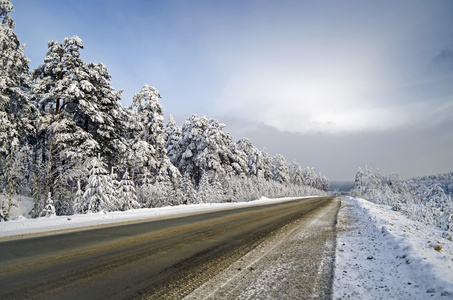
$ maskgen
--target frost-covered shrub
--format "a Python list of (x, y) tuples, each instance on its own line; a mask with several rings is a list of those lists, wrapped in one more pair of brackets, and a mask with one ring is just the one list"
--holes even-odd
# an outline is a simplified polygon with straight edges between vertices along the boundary
[(40, 212), (39, 217), (49, 217), (56, 216), (56, 212), (53, 201), (51, 198), (51, 193), (49, 193), (44, 207), (42, 211)]
[(382, 176), (378, 170), (373, 170), (367, 167), (365, 170), (359, 169), (355, 182), (355, 188), (351, 191), (350, 196), (361, 197), (378, 204), (387, 205), (391, 206), (393, 210), (400, 211), (410, 218), (427, 224), (436, 226), (444, 230), (453, 231), (453, 204), (452, 200), (453, 190), (449, 188), (453, 186), (453, 172), (410, 179), (403, 182), (396, 173), (386, 176)]

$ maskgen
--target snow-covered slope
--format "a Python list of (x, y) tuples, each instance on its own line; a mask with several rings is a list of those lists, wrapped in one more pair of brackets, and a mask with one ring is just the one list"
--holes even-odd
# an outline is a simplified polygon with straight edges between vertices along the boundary
[(342, 207), (338, 215), (336, 261), (334, 285), (334, 299), (453, 299), (453, 243), (451, 239), (451, 234), (444, 232), (435, 227), (426, 225), (409, 219), (387, 206), (377, 205), (362, 199), (346, 197), (342, 201)]

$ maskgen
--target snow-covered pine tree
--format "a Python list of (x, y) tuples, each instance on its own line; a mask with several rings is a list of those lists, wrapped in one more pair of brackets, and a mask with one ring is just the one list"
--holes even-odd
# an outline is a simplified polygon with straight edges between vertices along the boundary
[(8, 218), (6, 205), (4, 205), (3, 200), (0, 200), (0, 222), (4, 221), (8, 221), (9, 218)]
[(73, 205), (74, 209), (74, 213), (84, 213), (84, 200), (83, 195), (84, 193), (81, 187), (81, 184), (79, 179), (77, 182), (77, 190), (75, 194), (74, 203)]
[[(84, 99), (84, 89), (88, 85), (81, 78), (85, 79), (84, 63), (80, 58), (79, 50), (83, 48), (82, 40), (76, 36), (69, 38), (65, 38), (63, 44), (52, 40), (48, 44), (48, 51), (44, 59), (44, 63), (32, 72), (34, 80), (33, 87), (36, 98), (36, 104), (42, 115), (37, 123), (39, 127), (35, 141), (40, 144), (36, 148), (41, 148), (41, 157), (43, 164), (48, 165), (46, 194), (50, 192), (57, 197), (57, 202), (61, 201), (66, 202), (67, 198), (64, 191), (66, 186), (61, 186), (61, 177), (76, 165), (80, 165), (84, 162), (79, 160), (81, 156), (85, 159), (96, 154), (98, 147), (96, 142), (75, 123), (75, 116), (78, 110), (78, 102)], [(80, 147), (84, 144), (84, 150)], [(64, 185), (66, 180), (62, 180)]]
[(158, 162), (166, 156), (165, 140), (163, 108), (157, 100), (161, 97), (158, 91), (153, 87), (146, 85), (144, 85), (139, 93), (136, 93), (134, 97), (133, 102), (130, 108), (135, 111), (138, 123), (142, 126), (140, 134), (141, 140), (145, 141), (154, 147), (155, 151), (154, 155)]
[(0, 2), (0, 17), (1, 21), (0, 30), (0, 132), (0, 174), (3, 174), (0, 184), (0, 191), (6, 190), (11, 203), (14, 181), (13, 179), (15, 170), (11, 169), (17, 160), (16, 156), (23, 144), (25, 137), (33, 133), (34, 128), (31, 124), (31, 119), (36, 112), (34, 108), (30, 103), (30, 96), (28, 63), (29, 61), (23, 53), (23, 48), (20, 44), (17, 36), (14, 32), (14, 21), (10, 18), (9, 13), (13, 11), (13, 6), (9, 0), (4, 0)]
[(112, 179), (106, 169), (106, 164), (102, 160), (100, 156), (91, 159), (90, 168), (90, 174), (83, 198), (82, 212), (87, 213), (93, 213), (103, 211), (111, 211), (116, 210), (115, 203)]
[(179, 145), (179, 143), (181, 139), (182, 132), (182, 128), (176, 124), (176, 123), (172, 115), (170, 115), (169, 120), (169, 121), (166, 126), (165, 130), (166, 140), (166, 145), (167, 155), (172, 163), (176, 166), (178, 163), (178, 159), (181, 155)]
[(247, 166), (247, 176), (254, 176), (264, 178), (263, 164), (263, 160), (261, 152), (254, 146), (250, 140), (246, 138), (241, 138), (237, 143), (237, 147), (239, 151), (243, 152), (246, 158)]
[(156, 160), (154, 147), (147, 142), (140, 139), (139, 134), (135, 135), (132, 135), (129, 140), (130, 144), (130, 148), (128, 152), (127, 159), (127, 163), (129, 167), (133, 180), (138, 186), (144, 184), (144, 176), (147, 175), (149, 180), (154, 181), (156, 175), (151, 175), (151, 170), (157, 170), (158, 168), (159, 162)]
[(316, 176), (317, 178), (315, 171), (314, 173), (314, 169), (307, 166), (304, 171), (304, 180), (305, 184), (312, 187), (316, 187)]
[(0, 17), (1, 21), (0, 30), (0, 45), (1, 49), (0, 54), (0, 155), (4, 156), (11, 152), (9, 148), (18, 145), (20, 138), (33, 133), (33, 127), (31, 124), (30, 119), (36, 111), (29, 101), (31, 96), (29, 87), (30, 81), (30, 77), (28, 64), (29, 60), (24, 54), (17, 35), (13, 31), (15, 25), (9, 14), (13, 10), (13, 6), (9, 0), (4, 0), (0, 2)]
[(250, 173), (248, 165), (248, 155), (243, 151), (239, 147), (237, 143), (231, 134), (226, 134), (228, 138), (224, 139), (227, 143), (229, 148), (223, 156), (223, 165), (227, 166), (231, 166), (231, 168), (226, 168), (227, 171), (227, 175), (234, 176), (242, 177), (246, 176)]
[[(170, 182), (170, 185), (176, 185), (179, 176), (179, 172), (173, 165), (167, 155), (167, 151), (165, 146), (166, 138), (164, 123), (163, 109), (158, 100), (161, 96), (155, 88), (147, 85), (144, 85), (139, 93), (135, 94), (132, 104), (130, 108), (133, 112), (133, 116), (135, 116), (135, 129), (138, 133), (132, 142), (132, 146), (135, 151), (135, 156), (140, 156), (145, 163), (144, 167), (148, 170), (140, 170), (139, 176), (148, 173), (153, 177), (152, 180), (154, 183), (161, 182), (161, 187), (167, 186), (164, 182)], [(137, 155), (138, 150), (141, 154)], [(137, 165), (141, 166), (140, 161)]]
[(329, 187), (330, 183), (328, 179), (329, 178), (324, 177), (321, 173), (319, 173), (316, 179), (315, 189), (327, 191)]
[(85, 178), (88, 171), (86, 164), (91, 158), (95, 157), (96, 153), (100, 148), (98, 144), (89, 133), (80, 128), (70, 117), (65, 114), (61, 114), (53, 117), (60, 119), (50, 124), (48, 129), (52, 137), (52, 141), (56, 146), (51, 148), (55, 150), (52, 154), (56, 155), (54, 167), (49, 175), (55, 200), (55, 204), (58, 215), (65, 215), (72, 214), (72, 206), (73, 200), (72, 187), (79, 178)]
[(115, 172), (115, 168), (117, 167), (111, 167), (110, 176), (110, 177), (112, 184), (112, 192), (113, 190), (112, 197), (115, 199), (114, 204), (117, 208), (121, 207), (122, 206), (118, 205), (118, 201), (119, 197), (118, 198), (120, 187), (119, 189), (120, 184), (120, 180), (117, 172)]
[(301, 167), (297, 162), (293, 161), (289, 168), (290, 181), (294, 184), (300, 186), (304, 185), (304, 180), (303, 171)]
[(320, 175), (321, 179), (321, 183), (322, 187), (321, 190), (325, 191), (329, 191), (328, 190), (330, 186), (330, 180), (326, 177), (321, 175), (321, 172)]
[(152, 184), (151, 175), (147, 169), (145, 169), (146, 172), (142, 174), (142, 176), (140, 180), (140, 184), (136, 186), (136, 188), (137, 200), (141, 207), (150, 207), (149, 201), (153, 183)]
[(282, 155), (278, 154), (274, 157), (274, 163), (272, 171), (273, 176), (273, 180), (282, 184), (291, 182), (290, 181), (289, 170), (285, 159)]
[(12, 148), (12, 152), (8, 155), (4, 161), (0, 161), (3, 165), (3, 167), (6, 172), (4, 173), (0, 173), (0, 180), (6, 183), (5, 187), (3, 188), (6, 192), (7, 197), (8, 201), (8, 206), (5, 217), (9, 218), (12, 205), (12, 196), (15, 194), (28, 193), (27, 184), (28, 179), (29, 175), (29, 169), (31, 161), (31, 151), (29, 146), (26, 145), (19, 149)]
[(85, 81), (79, 81), (80, 75), (85, 79), (87, 74), (84, 68), (84, 64), (80, 57), (79, 49), (83, 49), (82, 39), (74, 35), (72, 38), (65, 38), (63, 44), (53, 40), (48, 42), (48, 50), (44, 59), (44, 63), (32, 72), (34, 80), (34, 92), (37, 97), (37, 103), (41, 111), (50, 113), (57, 115), (65, 111), (69, 113), (75, 107), (70, 107), (84, 96), (83, 89), (89, 89), (92, 87)]
[(215, 172), (219, 176), (228, 176), (236, 172), (242, 172), (242, 166), (234, 161), (234, 155), (231, 150), (235, 146), (234, 140), (231, 135), (227, 134), (222, 131), (225, 125), (214, 119), (208, 119), (205, 117), (200, 117), (193, 115), (187, 119), (182, 128), (182, 136), (179, 143), (179, 157), (175, 160), (179, 169), (182, 174), (188, 174), (193, 180), (195, 187), (199, 184), (204, 172), (211, 171)]
[(270, 180), (273, 178), (272, 171), (273, 173), (274, 164), (274, 160), (272, 156), (268, 153), (266, 148), (264, 148), (261, 152), (261, 159), (259, 160), (262, 167), (263, 172), (265, 181), (266, 180)]
[(56, 215), (56, 212), (53, 201), (51, 198), (51, 193), (49, 193), (44, 206), (42, 210), (39, 214), (39, 217), (51, 217)]
[(214, 193), (214, 189), (211, 184), (209, 180), (209, 176), (208, 173), (203, 173), (203, 175), (198, 186), (196, 197), (198, 203), (209, 203), (213, 202), (212, 197)]
[(82, 128), (93, 136), (93, 139), (99, 143), (101, 156), (107, 161), (109, 165), (115, 165), (118, 167), (125, 167), (119, 164), (124, 163), (124, 159), (128, 146), (124, 133), (126, 129), (126, 113), (119, 101), (121, 97), (122, 91), (115, 91), (111, 84), (111, 77), (105, 65), (101, 63), (90, 63), (82, 65), (84, 78), (79, 78), (80, 86), (85, 97), (77, 101), (77, 115), (75, 116), (78, 126)]
[(148, 193), (148, 197), (146, 206), (149, 207), (161, 207), (169, 205), (169, 196), (171, 189), (171, 187), (168, 182), (162, 181), (157, 181), (149, 187)]
[(196, 191), (193, 184), (192, 179), (188, 174), (184, 174), (186, 175), (180, 177), (178, 186), (180, 191), (181, 191), (183, 199), (181, 200), (183, 204), (192, 204), (197, 203), (196, 196)]
[(202, 176), (202, 167), (200, 160), (200, 152), (206, 147), (203, 136), (202, 120), (195, 115), (194, 115), (186, 120), (182, 128), (182, 135), (179, 144), (179, 149), (181, 149), (176, 160), (178, 164), (177, 166), (182, 174), (186, 174), (192, 179), (194, 186), (198, 186)]
[(43, 64), (33, 71), (34, 87), (38, 105), (42, 113), (41, 129), (37, 141), (40, 145), (43, 161), (50, 158), (49, 190), (57, 197), (57, 201), (67, 202), (68, 198), (64, 191), (69, 190), (68, 186), (74, 187), (76, 177), (71, 170), (84, 165), (86, 161), (100, 153), (109, 164), (119, 166), (125, 161), (124, 156), (128, 147), (124, 134), (126, 126), (125, 121), (125, 113), (119, 102), (122, 91), (115, 91), (110, 84), (111, 77), (103, 64), (86, 63), (81, 60), (79, 51), (84, 48), (82, 41), (77, 35), (70, 38), (65, 38), (63, 44), (55, 41), (49, 41), (48, 50)]
[(119, 209), (125, 211), (127, 210), (140, 208), (140, 204), (137, 201), (137, 199), (134, 182), (129, 178), (129, 175), (126, 168), (118, 187), (119, 189), (117, 194), (118, 196), (117, 202), (119, 205)]

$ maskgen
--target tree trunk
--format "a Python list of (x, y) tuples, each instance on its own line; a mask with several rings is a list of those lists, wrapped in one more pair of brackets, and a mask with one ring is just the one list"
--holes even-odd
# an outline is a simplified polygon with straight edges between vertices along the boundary
[(9, 220), (10, 216), (10, 214), (12, 203), (12, 193), (13, 183), (12, 174), (12, 170), (10, 170), (9, 183), (8, 203), (8, 207), (7, 216), (4, 217), (6, 218), (4, 219)]

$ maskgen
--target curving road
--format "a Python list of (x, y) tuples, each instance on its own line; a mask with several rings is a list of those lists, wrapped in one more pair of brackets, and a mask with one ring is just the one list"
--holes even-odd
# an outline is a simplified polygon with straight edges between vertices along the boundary
[(18, 240), (0, 242), (0, 299), (124, 299), (145, 298), (152, 299), (181, 298), (187, 295), (224, 269), (262, 243), (269, 235), (285, 225), (302, 218), (309, 213), (329, 204), (333, 198), (328, 197), (318, 198), (301, 199), (278, 203), (195, 214), (176, 218), (144, 222), (133, 224)]

